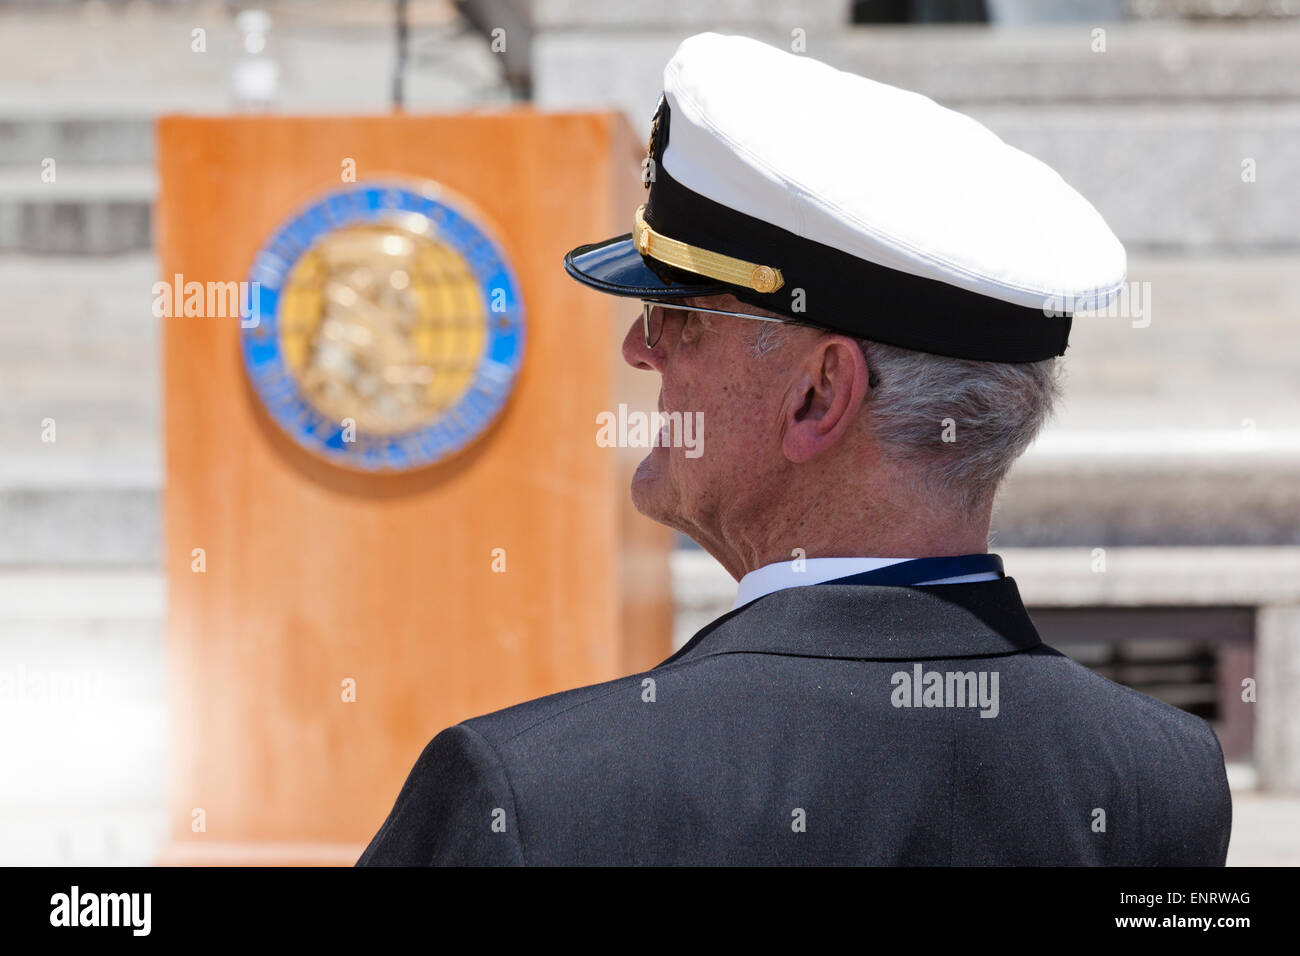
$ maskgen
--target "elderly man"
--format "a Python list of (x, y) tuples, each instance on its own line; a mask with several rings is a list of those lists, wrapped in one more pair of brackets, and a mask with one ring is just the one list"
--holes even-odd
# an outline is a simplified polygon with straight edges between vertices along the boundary
[(637, 469), (631, 493), (640, 512), (691, 535), (740, 582), (735, 606), (651, 672), (547, 697), (467, 721), (438, 735), (425, 750), (360, 864), (992, 864), (1223, 865), (1232, 814), (1221, 749), (1205, 721), (1098, 677), (1042, 643), (998, 557), (985, 553), (995, 490), (1051, 413), (1072, 311), (1104, 305), (1125, 281), (1125, 252), (1094, 209), (1047, 167), (932, 101), (740, 38), (704, 34), (685, 41), (669, 64), (648, 147), (646, 204), (630, 214), (632, 233), (574, 250), (565, 260), (571, 276), (602, 291), (645, 301), (622, 346), (629, 364), (660, 375), (662, 410), (702, 414), (707, 438), (701, 457), (657, 446)]

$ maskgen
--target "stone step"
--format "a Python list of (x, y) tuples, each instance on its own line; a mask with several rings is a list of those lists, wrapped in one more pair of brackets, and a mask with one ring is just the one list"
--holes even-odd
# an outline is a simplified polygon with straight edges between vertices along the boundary
[(0, 866), (122, 866), (135, 867), (156, 865), (165, 846), (167, 821), (166, 810), (160, 795), (152, 792), (124, 807), (106, 806), (94, 793), (83, 793), (78, 804), (53, 807), (32, 802), (0, 804)]
[[(1173, 607), (1229, 607), (1290, 606), (1300, 602), (1300, 547), (1119, 547), (1106, 550), (1104, 571), (1098, 572), (1097, 557), (1089, 547), (1024, 548), (994, 543), (990, 550), (1003, 557), (1007, 574), (1015, 578), (1023, 600), (1029, 607), (1054, 608), (1164, 606)], [(679, 548), (673, 555), (671, 567), (676, 613), (675, 647), (680, 647), (698, 628), (731, 609), (738, 583), (707, 553), (697, 548)]]
[(72, 487), (0, 488), (0, 522), (6, 530), (0, 541), (0, 568), (54, 568), (83, 565), (113, 568), (149, 568), (161, 564), (161, 496), (157, 488)]
[[(684, 0), (648, 4), (635, 0), (601, 3), (598, 10), (578, 0), (540, 0), (535, 6), (534, 74), (536, 95), (544, 102), (615, 102), (645, 124), (662, 83), (662, 69), (681, 39), (698, 29), (741, 33), (788, 50), (800, 39), (805, 53), (842, 69), (923, 94), (960, 110), (976, 103), (1041, 103), (1278, 102), (1300, 100), (1300, 76), (1294, 68), (1300, 44), (1300, 20), (1293, 18), (1233, 23), (1175, 21), (1048, 24), (990, 28), (983, 25), (941, 24), (849, 27), (832, 3), (727, 3), (725, 11)], [(1098, 28), (1105, 30), (1105, 51), (1096, 50)]]
[(839, 31), (846, 28), (851, 17), (848, 0), (733, 0), (723, 3), (701, 4), (692, 0), (658, 0), (654, 4), (636, 0), (608, 0), (595, 4), (582, 0), (532, 0), (533, 28), (540, 33), (582, 32), (636, 35), (657, 30), (674, 30), (682, 37), (706, 30), (722, 32), (743, 32), (747, 35), (785, 31), (796, 25), (813, 32)]
[(1167, 251), (1249, 253), (1300, 249), (1300, 216), (1296, 216), (1291, 184), (1300, 173), (1300, 103), (1273, 103), (1129, 105), (1112, 103), (1015, 107), (979, 105), (967, 111), (1008, 143), (1046, 162), (1096, 207), (1131, 252)]
[(1025, 472), (1013, 470), (999, 496), (991, 528), (996, 545), (1019, 547), (1119, 547), (1300, 546), (1300, 459), (1266, 474), (1247, 470), (1205, 474), (1174, 468), (1161, 471), (1136, 467), (1116, 472), (1074, 470)]
[(40, 160), (25, 165), (0, 167), (0, 253), (101, 255), (148, 250), (152, 242), (151, 216), (156, 187), (153, 171), (147, 167), (115, 165), (88, 167), (56, 163), (54, 182), (42, 181)]
[(46, 158), (52, 158), (60, 165), (128, 165), (149, 168), (153, 165), (153, 123), (148, 117), (136, 115), (108, 116), (73, 116), (30, 115), (20, 118), (0, 117), (0, 166), (30, 166), (37, 169)]
[[(151, 315), (152, 289), (158, 270), (151, 254), (126, 256), (53, 258), (0, 256), (0, 289), (4, 289), (4, 317), (0, 328), (0, 488), (38, 492), (53, 488), (145, 488), (155, 492), (161, 484), (160, 429), (160, 322)], [(53, 422), (54, 442), (44, 441), (49, 420)]]
[(1296, 427), (1295, 408), (1300, 402), (1300, 338), (1293, 333), (1300, 323), (1300, 275), (1294, 255), (1222, 256), (1163, 256), (1130, 254), (1128, 264), (1129, 289), (1110, 315), (1075, 316), (1067, 358), (1066, 400), (1060, 423), (1071, 430), (1163, 431), (1173, 427), (1239, 429), (1248, 418), (1260, 429), (1285, 430)]
[[(234, 23), (235, 8), (222, 2), (169, 5), (91, 3), (53, 11), (44, 5), (0, 10), (0, 57), (4, 81), (0, 86), (0, 118), (151, 117), (165, 112), (220, 113), (238, 109), (232, 76), (245, 56)], [(272, 104), (278, 110), (340, 114), (390, 110), (394, 59), (394, 7), (390, 0), (317, 0), (271, 5), (272, 23), (264, 55), (278, 67), (278, 87)], [(450, 111), (510, 101), (511, 93), (503, 78), (504, 65), (482, 36), (465, 26), (453, 1), (411, 3), (410, 53), (406, 81), (407, 108)], [(202, 31), (202, 49), (196, 49), (195, 31)]]
[[(1020, 103), (1213, 102), (1217, 103), (1276, 102), (1300, 99), (1300, 74), (1293, 68), (1300, 51), (1300, 20), (1291, 18), (1238, 23), (1146, 22), (1047, 24), (990, 29), (971, 25), (930, 25), (921, 30), (910, 27), (859, 27), (809, 39), (809, 54), (826, 58), (837, 67), (918, 92), (962, 110), (976, 103)], [(1098, 49), (1097, 29), (1104, 30), (1104, 49)], [(812, 49), (821, 38), (825, 48)]]
[[(155, 566), (159, 561), (161, 464), (159, 323), (149, 311), (157, 267), (151, 255), (98, 258), (0, 257), (0, 288), (4, 289), (4, 321), (0, 321), (0, 480), (0, 566), (62, 566), (66, 565)], [(45, 441), (49, 421), (53, 423), (54, 442)]]

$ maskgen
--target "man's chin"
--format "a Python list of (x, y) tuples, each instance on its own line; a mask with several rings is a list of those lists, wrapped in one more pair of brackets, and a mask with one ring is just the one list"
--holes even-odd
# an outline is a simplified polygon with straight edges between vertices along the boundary
[(668, 481), (665, 473), (666, 457), (659, 448), (652, 448), (651, 452), (640, 462), (635, 471), (631, 481), (630, 491), (633, 504), (639, 513), (650, 519), (663, 524), (669, 524), (670, 510), (668, 504)]

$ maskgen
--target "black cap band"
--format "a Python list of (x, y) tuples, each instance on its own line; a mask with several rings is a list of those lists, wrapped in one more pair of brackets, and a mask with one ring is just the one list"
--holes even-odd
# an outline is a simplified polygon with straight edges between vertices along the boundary
[[(1072, 317), (1014, 304), (875, 264), (729, 208), (682, 186), (658, 163), (644, 216), (655, 230), (680, 241), (741, 259), (770, 263), (781, 270), (785, 285), (774, 293), (762, 294), (742, 286), (726, 286), (738, 300), (826, 329), (895, 346), (954, 357), (1013, 363), (1040, 361), (1065, 353)], [(646, 258), (646, 264), (666, 278), (683, 279), (683, 273)]]

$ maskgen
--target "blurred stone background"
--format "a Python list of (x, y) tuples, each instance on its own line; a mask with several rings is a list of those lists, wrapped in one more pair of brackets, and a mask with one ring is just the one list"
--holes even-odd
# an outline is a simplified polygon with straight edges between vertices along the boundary
[[(1013, 473), (994, 518), (995, 539), (1048, 641), (1104, 673), (1211, 719), (1228, 753), (1236, 808), (1230, 864), (1300, 863), (1300, 191), (1300, 0), (895, 0), (891, 2), (632, 0), (412, 0), (404, 93), (410, 111), (493, 110), (528, 101), (543, 109), (619, 108), (643, 131), (660, 89), (662, 66), (683, 37), (701, 30), (744, 33), (926, 95), (980, 119), (1007, 141), (1043, 159), (1093, 202), (1127, 246), (1132, 293), (1125, 314), (1075, 318), (1063, 412)], [(0, 863), (149, 863), (162, 839), (166, 758), (159, 516), (162, 490), (158, 321), (152, 317), (153, 118), (165, 112), (383, 112), (391, 106), (395, 57), (394, 2), (345, 2), (0, 2), (0, 529), (0, 753)], [(674, 566), (679, 643), (730, 605), (735, 585), (709, 557), (683, 541)], [(264, 49), (250, 55), (236, 17), (256, 7), (270, 14)], [(1259, 703), (1240, 701), (1241, 675), (1259, 676)], [(40, 441), (44, 420), (57, 422), (58, 443)], [(41, 181), (45, 159), (57, 160), (57, 182)], [(504, 30), (505, 52), (491, 51), (493, 30)], [(205, 53), (192, 51), (194, 30), (204, 30)], [(798, 135), (798, 116), (775, 118)]]

